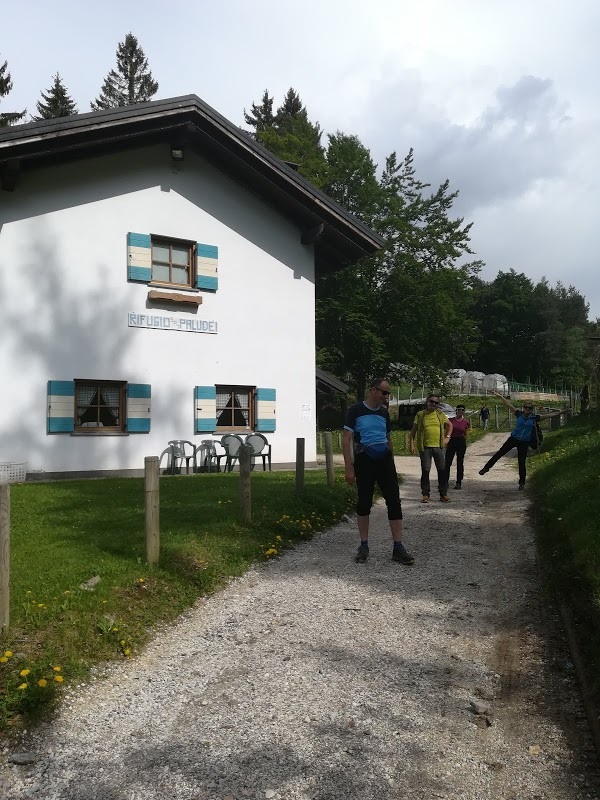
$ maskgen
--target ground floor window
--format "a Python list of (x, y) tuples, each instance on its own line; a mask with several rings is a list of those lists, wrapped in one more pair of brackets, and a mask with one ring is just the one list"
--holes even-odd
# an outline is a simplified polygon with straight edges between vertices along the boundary
[(104, 431), (115, 431), (120, 432), (124, 431), (125, 407), (125, 382), (75, 380), (75, 430), (88, 431), (95, 428), (100, 428)]
[(240, 386), (216, 386), (216, 430), (241, 430), (246, 431), (254, 429), (255, 388)]

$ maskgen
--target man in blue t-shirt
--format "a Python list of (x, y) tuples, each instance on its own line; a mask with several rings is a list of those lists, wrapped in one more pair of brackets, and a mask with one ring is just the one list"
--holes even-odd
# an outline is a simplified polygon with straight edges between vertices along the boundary
[(479, 472), (480, 475), (485, 475), (501, 457), (516, 447), (517, 449), (519, 477), (519, 490), (524, 489), (526, 477), (526, 456), (530, 446), (537, 450), (539, 446), (537, 439), (537, 424), (540, 420), (561, 414), (561, 411), (543, 415), (535, 415), (533, 402), (525, 402), (522, 411), (515, 408), (508, 399), (499, 393), (493, 392), (515, 415), (516, 419), (515, 426), (509, 437), (500, 448), (488, 461)]
[[(351, 485), (356, 483), (358, 494), (356, 509), (360, 540), (360, 544), (356, 557), (356, 562), (365, 562), (369, 555), (369, 516), (372, 505), (375, 482), (379, 486), (387, 506), (389, 523), (393, 540), (392, 560), (405, 564), (412, 564), (414, 560), (402, 544), (402, 513), (398, 479), (393, 454), (391, 435), (391, 422), (387, 408), (390, 392), (390, 385), (385, 379), (379, 378), (371, 383), (367, 400), (357, 403), (348, 410), (344, 426), (343, 443), (346, 482)], [(354, 441), (354, 461), (352, 461), (352, 445)]]

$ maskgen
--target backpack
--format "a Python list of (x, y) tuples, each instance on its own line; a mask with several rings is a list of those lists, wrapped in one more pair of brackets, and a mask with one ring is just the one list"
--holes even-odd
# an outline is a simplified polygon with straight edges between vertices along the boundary
[(544, 435), (539, 423), (540, 422), (534, 421), (534, 425), (530, 442), (529, 446), (531, 449), (538, 450), (540, 449), (542, 444)]

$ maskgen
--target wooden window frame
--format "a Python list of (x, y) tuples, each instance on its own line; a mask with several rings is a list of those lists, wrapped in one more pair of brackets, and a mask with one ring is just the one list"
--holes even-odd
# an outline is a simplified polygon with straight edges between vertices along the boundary
[[(151, 234), (151, 279), (150, 283), (153, 285), (194, 289), (195, 287), (195, 257), (196, 242)], [(167, 281), (155, 279), (152, 274), (155, 261), (162, 266), (169, 266), (169, 276), (172, 277), (172, 272), (173, 266), (181, 268), (181, 264), (173, 264), (172, 257), (172, 247), (188, 247), (188, 264), (189, 270), (187, 283), (176, 283), (171, 280)], [(169, 263), (154, 258), (154, 246), (169, 247)]]
[[(121, 381), (98, 380), (92, 379), (74, 379), (74, 433), (90, 435), (113, 435), (116, 433), (124, 433), (126, 424), (126, 407), (127, 399), (126, 394), (127, 382)], [(86, 427), (77, 425), (78, 414), (77, 413), (77, 390), (79, 385), (94, 385), (97, 391), (103, 387), (119, 388), (119, 414), (120, 424), (117, 426), (95, 427)]]
[[(249, 393), (248, 426), (216, 426), (215, 431), (219, 433), (236, 432), (250, 433), (255, 430), (256, 420), (256, 394), (257, 390), (255, 386), (223, 384), (215, 386), (217, 396), (223, 393), (231, 393), (233, 395), (237, 390)], [(216, 406), (216, 415), (217, 423), (221, 412), (230, 406), (220, 407)]]

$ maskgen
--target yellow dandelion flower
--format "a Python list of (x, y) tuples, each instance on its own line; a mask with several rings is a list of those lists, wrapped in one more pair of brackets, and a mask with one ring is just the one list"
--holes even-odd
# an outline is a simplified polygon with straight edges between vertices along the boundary
[(118, 632), (119, 628), (118, 630), (118, 627), (113, 627), (112, 630), (112, 632)]
[(26, 677), (30, 674), (30, 670), (28, 669), (24, 669), (20, 671), (19, 675), (22, 677)]
[(58, 674), (54, 676), (54, 681), (60, 683), (64, 682), (62, 681), (64, 680), (62, 675), (58, 675)]
[(282, 541), (282, 537), (279, 535), (278, 535), (275, 537), (277, 541)]
[(43, 688), (47, 686), (47, 680), (43, 678), (39, 680), (38, 679), (37, 685)]
[(128, 648), (127, 647), (124, 651), (124, 655), (127, 656), (131, 655), (131, 650)]
[(0, 658), (0, 663), (7, 663), (8, 661), (8, 657), (4, 656), (3, 656), (1, 657)]
[(268, 557), (272, 555), (277, 555), (277, 549), (276, 549), (272, 547), (265, 552), (265, 555)]
[(53, 669), (56, 672), (61, 672), (62, 670), (63, 669), (59, 666), (54, 666)]
[(141, 577), (138, 579), (140, 583), (144, 583), (145, 581), (143, 577)]
[(120, 645), (123, 646), (126, 644), (126, 640), (123, 639), (120, 641)]
[(4, 657), (9, 658), (13, 656), (13, 652), (9, 650), (6, 650), (4, 653)]
[(20, 690), (24, 690), (28, 688), (28, 684), (27, 683), (23, 683), (16, 687)]

